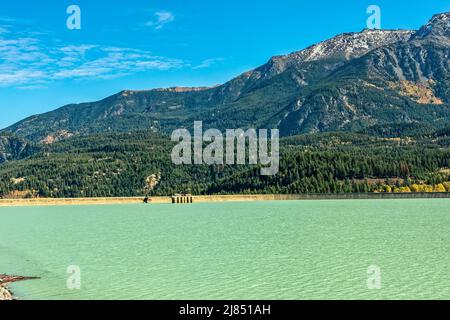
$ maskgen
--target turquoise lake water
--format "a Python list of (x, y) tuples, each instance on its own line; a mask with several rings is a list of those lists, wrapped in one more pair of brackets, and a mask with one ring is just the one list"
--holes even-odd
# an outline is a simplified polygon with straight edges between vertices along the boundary
[[(38, 276), (42, 279), (17, 283), (11, 286), (16, 295), (24, 299), (450, 299), (450, 199), (436, 199), (432, 200), (356, 200), (334, 201), (293, 201), (234, 203), (207, 203), (187, 205), (136, 205), (33, 207), (0, 208), (0, 273)], [(71, 265), (79, 266), (81, 273), (81, 290), (67, 289), (67, 268)], [(381, 289), (369, 290), (367, 284), (369, 266), (378, 266), (381, 272)]]

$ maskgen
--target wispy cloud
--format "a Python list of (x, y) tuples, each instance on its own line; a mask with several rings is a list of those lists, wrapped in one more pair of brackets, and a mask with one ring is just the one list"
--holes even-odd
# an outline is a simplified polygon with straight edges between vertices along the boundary
[(154, 28), (155, 30), (159, 30), (163, 28), (164, 26), (165, 25), (175, 20), (175, 16), (172, 12), (164, 11), (160, 11), (155, 13), (155, 19), (146, 23), (146, 26)]
[(110, 79), (152, 70), (166, 70), (180, 68), (188, 65), (181, 60), (169, 58), (155, 55), (148, 51), (138, 49), (118, 47), (108, 47), (88, 44), (76, 45), (65, 45), (51, 46), (37, 37), (14, 37), (9, 33), (0, 35), (0, 87), (6, 87), (11, 86), (24, 89), (40, 88), (46, 84), (54, 81), (68, 79), (84, 80), (95, 79)]
[(212, 58), (203, 60), (201, 63), (193, 67), (193, 69), (201, 69), (208, 68), (220, 62), (225, 60), (225, 59), (220, 57), (218, 58)]
[[(155, 56), (148, 52), (140, 50), (127, 48), (111, 47), (86, 46), (84, 51), (69, 51), (69, 54), (66, 53), (67, 63), (73, 66), (59, 71), (54, 74), (55, 79), (96, 77), (95, 78), (109, 79), (131, 74), (138, 72), (152, 70), (165, 70), (183, 67), (184, 63), (181, 60)], [(87, 53), (97, 57), (93, 59), (85, 58)], [(61, 49), (67, 52), (67, 47)]]

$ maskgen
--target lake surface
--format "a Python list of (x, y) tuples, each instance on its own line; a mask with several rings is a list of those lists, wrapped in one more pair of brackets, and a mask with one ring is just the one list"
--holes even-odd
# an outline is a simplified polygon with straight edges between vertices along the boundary
[[(423, 200), (398, 200), (291, 201), (235, 203), (207, 203), (187, 205), (129, 205), (95, 206), (30, 207), (0, 208), (0, 273), (40, 276), (40, 280), (21, 282), (11, 286), (16, 295), (24, 299), (450, 299), (450, 199)], [(79, 266), (81, 271), (81, 290), (67, 290), (67, 268), (71, 265)], [(367, 284), (369, 266), (378, 266), (381, 272), (381, 290), (369, 290)]]

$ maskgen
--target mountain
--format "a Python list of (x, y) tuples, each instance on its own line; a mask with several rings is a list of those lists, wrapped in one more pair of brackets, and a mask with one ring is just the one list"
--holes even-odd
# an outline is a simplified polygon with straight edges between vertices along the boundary
[(433, 15), (432, 19), (417, 32), (415, 34), (413, 38), (416, 39), (430, 38), (434, 38), (440, 41), (449, 42), (450, 33), (449, 22), (450, 13), (445, 13), (441, 14)]
[(364, 30), (358, 33), (346, 33), (289, 55), (272, 57), (265, 65), (243, 74), (222, 85), (208, 88), (174, 88), (139, 91), (126, 90), (98, 102), (67, 105), (54, 111), (28, 118), (3, 130), (21, 137), (46, 144), (74, 136), (106, 132), (125, 132), (150, 129), (166, 133), (176, 128), (192, 126), (195, 120), (202, 120), (205, 126), (222, 129), (242, 127), (279, 128), (283, 136), (328, 131), (354, 131), (367, 130), (374, 126), (397, 126), (407, 124), (417, 124), (439, 128), (450, 123), (449, 58), (450, 41), (449, 30), (450, 13), (435, 15), (425, 26), (416, 31), (394, 30)]
[(375, 125), (397, 125), (401, 123), (410, 123), (431, 124), (440, 128), (450, 122), (449, 104), (450, 100), (450, 78), (449, 57), (450, 49), (448, 32), (450, 13), (435, 16), (428, 24), (412, 35), (410, 39), (381, 46), (347, 63), (324, 77), (312, 93), (307, 96), (301, 96), (298, 101), (298, 109), (291, 112), (282, 120), (280, 127), (285, 134), (334, 130), (360, 130)]
[(7, 161), (19, 159), (27, 157), (31, 155), (39, 149), (39, 148), (28, 142), (20, 138), (14, 137), (10, 135), (0, 135), (0, 164), (1, 164)]

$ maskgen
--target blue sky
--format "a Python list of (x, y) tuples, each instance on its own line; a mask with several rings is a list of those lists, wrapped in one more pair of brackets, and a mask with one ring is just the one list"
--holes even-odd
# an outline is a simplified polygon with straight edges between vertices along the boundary
[[(210, 0), (134, 0), (120, 1), (92, 0), (16, 0), (3, 3), (0, 7), (0, 128), (5, 127), (27, 116), (52, 110), (65, 104), (97, 100), (126, 89), (147, 89), (172, 86), (206, 86), (222, 83), (243, 72), (263, 64), (272, 56), (299, 50), (343, 32), (359, 31), (365, 28), (368, 15), (365, 11), (369, 5), (376, 4), (381, 8), (382, 29), (416, 29), (428, 21), (433, 14), (450, 10), (448, 1), (360, 0), (332, 1), (277, 0), (228, 0), (224, 1)], [(81, 30), (69, 30), (66, 25), (67, 16), (66, 10), (69, 5), (78, 5), (81, 9)]]

